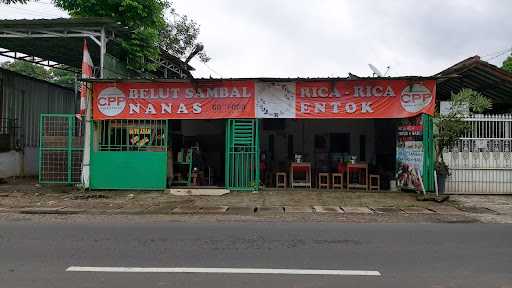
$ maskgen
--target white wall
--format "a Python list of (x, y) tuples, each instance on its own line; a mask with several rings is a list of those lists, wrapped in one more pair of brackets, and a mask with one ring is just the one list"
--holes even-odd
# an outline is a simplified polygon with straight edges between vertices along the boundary
[(20, 176), (22, 167), (22, 157), (21, 152), (13, 151), (6, 152), (0, 153), (0, 178), (4, 178), (16, 176)]

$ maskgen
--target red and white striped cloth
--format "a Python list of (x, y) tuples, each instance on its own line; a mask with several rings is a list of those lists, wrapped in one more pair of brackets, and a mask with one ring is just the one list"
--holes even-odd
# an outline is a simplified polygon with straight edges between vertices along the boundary
[[(84, 39), (83, 51), (82, 70), (82, 78), (93, 78), (93, 63), (88, 50), (87, 43), (86, 39)], [(87, 86), (85, 82), (81, 84), (80, 103), (80, 115), (85, 115), (86, 111), (87, 97)]]

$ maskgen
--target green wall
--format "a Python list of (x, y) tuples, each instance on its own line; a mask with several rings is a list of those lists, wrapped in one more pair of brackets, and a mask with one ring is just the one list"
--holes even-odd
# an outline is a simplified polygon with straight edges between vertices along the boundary
[(90, 177), (92, 189), (130, 189), (153, 190), (162, 190), (166, 188), (167, 160), (167, 152), (152, 152), (146, 151), (142, 152), (132, 151), (97, 152), (91, 151), (91, 173)]
[(423, 147), (424, 151), (423, 164), (423, 171), (422, 180), (426, 191), (431, 192), (435, 191), (434, 182), (434, 172), (435, 164), (434, 166), (435, 158), (433, 138), (433, 117), (427, 114), (422, 114), (423, 134)]

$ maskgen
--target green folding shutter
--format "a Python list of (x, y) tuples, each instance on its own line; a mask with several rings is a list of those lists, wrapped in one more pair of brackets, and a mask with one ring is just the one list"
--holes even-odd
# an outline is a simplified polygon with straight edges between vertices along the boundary
[(228, 119), (226, 126), (226, 170), (225, 176), (226, 188), (230, 190), (245, 191), (258, 191), (260, 174), (259, 159), (259, 121), (256, 119)]

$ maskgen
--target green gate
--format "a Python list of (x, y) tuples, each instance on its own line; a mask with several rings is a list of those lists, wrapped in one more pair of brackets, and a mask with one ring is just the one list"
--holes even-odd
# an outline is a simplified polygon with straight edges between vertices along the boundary
[(77, 119), (74, 114), (40, 114), (39, 143), (39, 183), (51, 183), (72, 184), (81, 182), (81, 173), (83, 150), (83, 127), (82, 122)]
[(258, 190), (260, 178), (259, 147), (259, 121), (256, 119), (228, 119), (226, 127), (226, 159), (225, 172), (226, 189), (241, 191), (254, 191)]

